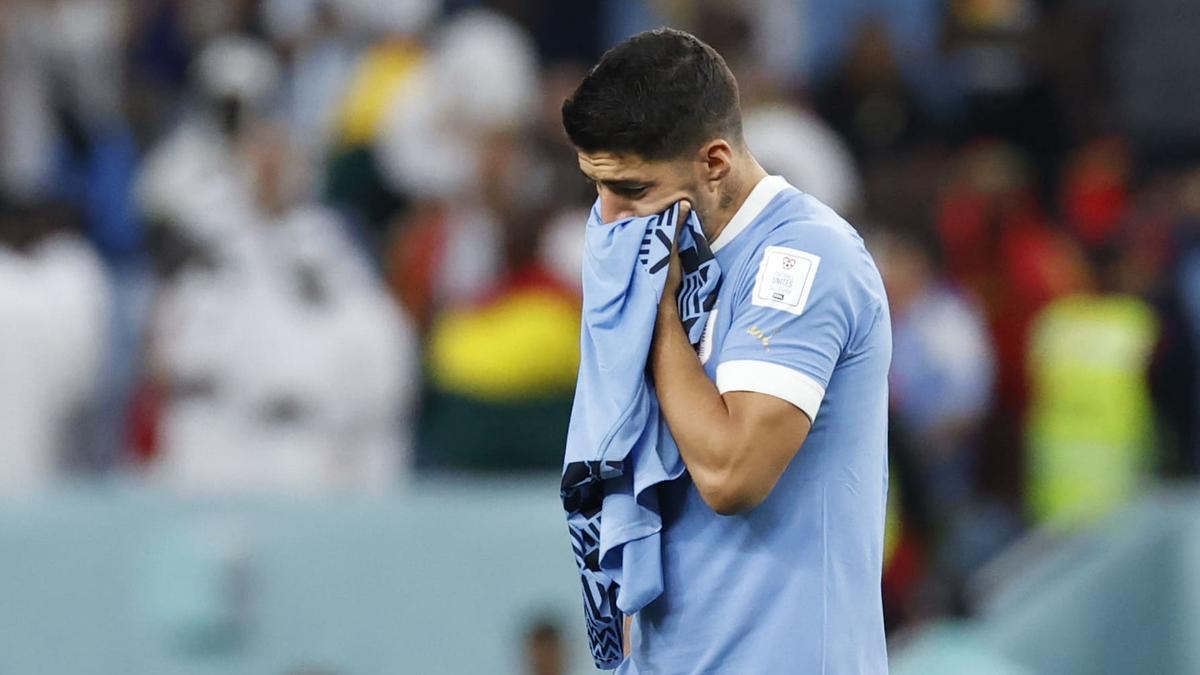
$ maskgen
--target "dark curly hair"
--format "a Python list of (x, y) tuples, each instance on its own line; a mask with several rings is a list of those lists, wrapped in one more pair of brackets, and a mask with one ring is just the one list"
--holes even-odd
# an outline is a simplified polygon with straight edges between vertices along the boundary
[(723, 58), (711, 47), (689, 33), (669, 28), (661, 28), (637, 34), (607, 51), (562, 106), (563, 125), (572, 143), (585, 153), (604, 151), (637, 155), (649, 160), (675, 159), (685, 155), (710, 139), (721, 138), (738, 145), (742, 144), (742, 127), (737, 83)]

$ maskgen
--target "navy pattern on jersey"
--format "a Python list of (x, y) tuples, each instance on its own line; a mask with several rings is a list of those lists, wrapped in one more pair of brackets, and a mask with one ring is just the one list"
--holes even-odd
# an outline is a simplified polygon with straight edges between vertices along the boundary
[(624, 462), (591, 461), (570, 463), (564, 472), (561, 494), (567, 514), (573, 552), (581, 575), (585, 618), (590, 651), (598, 668), (614, 669), (623, 658), (623, 627), (620, 613), (616, 608), (617, 584), (601, 570), (599, 561), (600, 519), (603, 497), (603, 481), (624, 474)]
[(684, 274), (677, 298), (680, 316), (685, 330), (693, 347), (698, 348), (702, 339), (708, 315), (715, 306), (717, 301), (722, 279), (720, 268), (705, 236), (696, 220), (689, 220), (689, 226), (682, 229), (679, 236), (679, 256)]

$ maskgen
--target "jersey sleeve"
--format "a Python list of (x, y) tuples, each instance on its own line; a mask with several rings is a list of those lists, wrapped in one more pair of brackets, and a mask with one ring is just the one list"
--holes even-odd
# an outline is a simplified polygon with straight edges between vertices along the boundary
[(733, 284), (732, 322), (718, 355), (715, 379), (719, 392), (750, 391), (767, 394), (788, 401), (815, 420), (836, 365), (854, 337), (856, 319), (872, 301), (861, 277), (873, 268), (862, 249), (831, 237), (815, 237), (804, 241), (784, 240), (761, 247)]

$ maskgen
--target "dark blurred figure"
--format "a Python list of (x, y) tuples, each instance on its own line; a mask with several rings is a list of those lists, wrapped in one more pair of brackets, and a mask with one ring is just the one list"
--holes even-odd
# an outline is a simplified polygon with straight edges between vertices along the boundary
[(944, 48), (959, 77), (965, 100), (964, 118), (956, 130), (960, 140), (982, 137), (1002, 138), (1018, 146), (1031, 158), (1036, 177), (1049, 179), (1055, 176), (1060, 153), (1067, 147), (1066, 133), (1047, 79), (1046, 68), (1036, 47), (1042, 26), (1043, 3), (1036, 0), (1010, 0), (1003, 2), (984, 0), (950, 0), (944, 30)]
[(1069, 146), (1116, 131), (1112, 100), (1112, 72), (1107, 60), (1111, 57), (1109, 28), (1105, 24), (1105, 6), (1111, 3), (1083, 0), (1039, 0), (1042, 9), (1041, 20), (1032, 41), (1033, 55), (1048, 89), (1064, 134), (1063, 140)]
[(525, 634), (526, 675), (567, 675), (565, 647), (559, 625), (552, 620), (542, 619), (530, 625)]
[(1166, 247), (1170, 252), (1159, 271), (1165, 282), (1156, 296), (1162, 322), (1162, 338), (1157, 348), (1151, 374), (1156, 406), (1160, 417), (1164, 455), (1164, 468), (1170, 475), (1195, 477), (1200, 474), (1200, 325), (1200, 167), (1181, 173), (1160, 174), (1144, 189), (1133, 225), (1139, 230), (1166, 231), (1171, 235)]
[(1183, 166), (1200, 158), (1200, 87), (1200, 45), (1195, 38), (1200, 32), (1200, 3), (1175, 0), (1140, 0), (1096, 3), (1107, 12), (1108, 57), (1103, 65), (1112, 73), (1112, 100), (1122, 129), (1130, 135), (1148, 164)]
[(928, 138), (933, 130), (933, 124), (923, 109), (916, 93), (903, 79), (891, 39), (883, 20), (869, 19), (860, 24), (847, 56), (840, 69), (816, 88), (813, 97), (817, 111), (844, 137), (860, 162), (869, 165), (888, 158), (917, 142)]
[[(532, 36), (540, 58), (547, 62), (556, 61), (574, 61), (590, 63), (596, 61), (607, 46), (601, 43), (603, 28), (602, 15), (605, 3), (601, 0), (575, 0), (571, 2), (543, 2), (535, 0), (476, 0), (476, 4), (508, 16), (515, 21)], [(450, 0), (446, 2), (448, 8), (456, 4), (473, 4), (469, 2), (454, 2)]]
[(844, 61), (829, 77), (817, 83), (811, 95), (814, 108), (845, 141), (853, 153), (863, 179), (861, 202), (865, 215), (879, 214), (881, 220), (906, 227), (923, 227), (935, 203), (946, 161), (945, 142), (940, 120), (927, 111), (916, 89), (905, 79), (888, 26), (882, 19), (870, 18), (861, 22)]

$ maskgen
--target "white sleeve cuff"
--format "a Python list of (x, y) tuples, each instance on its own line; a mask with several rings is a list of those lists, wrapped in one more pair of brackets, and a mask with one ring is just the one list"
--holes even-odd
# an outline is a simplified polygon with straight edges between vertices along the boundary
[(731, 360), (719, 364), (716, 373), (716, 386), (721, 394), (733, 391), (750, 391), (770, 395), (792, 403), (809, 417), (810, 421), (815, 421), (818, 410), (825, 394), (825, 388), (812, 378), (794, 369), (770, 362), (755, 360)]

